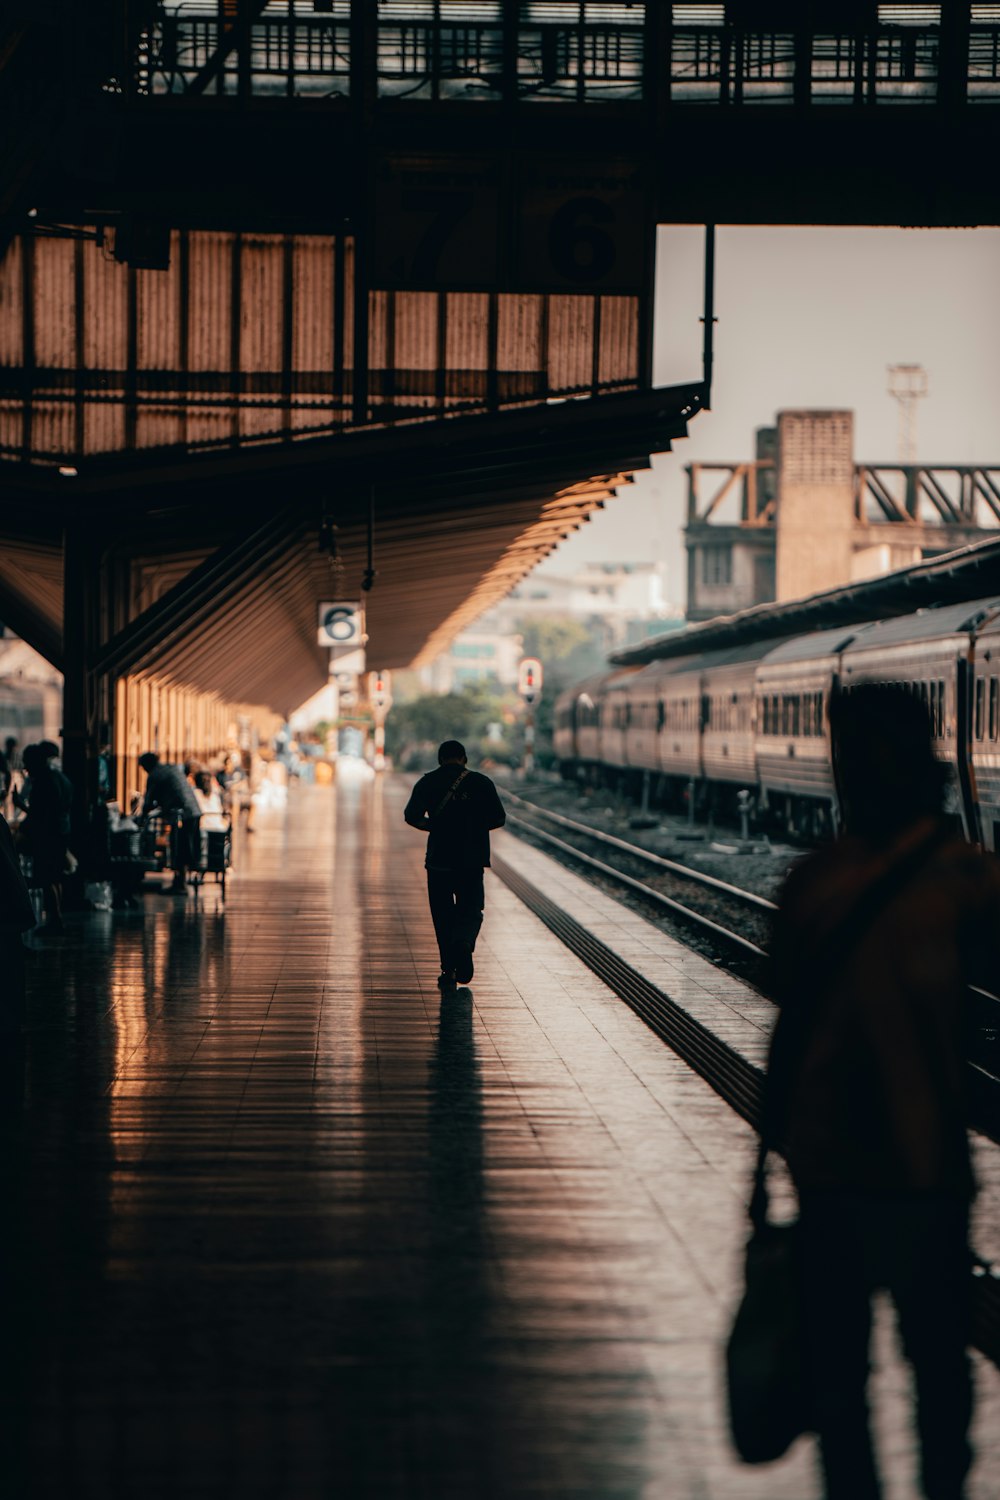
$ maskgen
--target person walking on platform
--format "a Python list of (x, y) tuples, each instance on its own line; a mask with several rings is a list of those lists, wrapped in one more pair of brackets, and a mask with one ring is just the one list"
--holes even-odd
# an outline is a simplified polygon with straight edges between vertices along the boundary
[(148, 776), (143, 801), (143, 815), (159, 809), (174, 825), (173, 853), (174, 867), (173, 894), (186, 894), (186, 871), (189, 866), (198, 866), (200, 862), (200, 826), (201, 810), (193, 788), (180, 765), (161, 763), (158, 755), (148, 751), (139, 757), (138, 763)]
[(936, 759), (926, 704), (901, 686), (865, 684), (832, 700), (829, 720), (846, 831), (835, 844), (805, 857), (786, 880), (772, 938), (772, 994), (779, 1007), (764, 1095), (763, 1144), (784, 1151), (798, 1195), (806, 1369), (828, 1500), (876, 1500), (881, 1491), (871, 1439), (866, 1395), (872, 1293), (884, 1287), (895, 1303), (905, 1351), (914, 1371), (924, 1494), (932, 1500), (961, 1500), (971, 1459), (968, 1432), (973, 1400), (968, 1343), (971, 1277), (967, 1222), (973, 1190), (964, 1093), (971, 982), (996, 990), (1000, 976), (1000, 862), (966, 843), (941, 812), (947, 771)]
[(474, 973), (473, 953), (483, 917), (484, 897), (484, 869), (490, 865), (489, 831), (503, 826), (507, 818), (493, 782), (483, 774), (468, 770), (466, 751), (460, 742), (450, 739), (438, 748), (438, 768), (420, 778), (403, 812), (406, 823), (428, 835), (426, 866), (430, 909), (440, 955), (441, 971), (437, 984), (443, 989), (470, 982)]

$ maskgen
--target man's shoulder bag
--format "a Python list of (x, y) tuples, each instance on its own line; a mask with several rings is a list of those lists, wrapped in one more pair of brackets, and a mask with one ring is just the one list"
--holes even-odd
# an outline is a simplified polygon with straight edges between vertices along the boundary
[(437, 805), (429, 814), (432, 821), (440, 815), (451, 800), (461, 783), (469, 774), (468, 769), (463, 767), (459, 774), (451, 784)]

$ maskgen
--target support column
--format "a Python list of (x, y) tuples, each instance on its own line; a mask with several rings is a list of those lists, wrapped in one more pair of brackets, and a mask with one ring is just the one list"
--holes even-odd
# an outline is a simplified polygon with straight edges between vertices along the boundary
[(63, 554), (64, 568), (63, 659), (64, 681), (63, 728), (63, 767), (74, 788), (71, 846), (82, 860), (87, 845), (90, 813), (97, 793), (98, 709), (94, 663), (100, 643), (101, 549), (90, 517), (75, 516), (65, 524)]

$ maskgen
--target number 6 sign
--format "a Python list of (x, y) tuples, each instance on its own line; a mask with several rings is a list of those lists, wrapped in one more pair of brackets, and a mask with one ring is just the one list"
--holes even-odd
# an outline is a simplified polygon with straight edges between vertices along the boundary
[(639, 292), (643, 289), (645, 254), (645, 195), (637, 169), (624, 163), (542, 161), (524, 161), (521, 176), (517, 281), (523, 289), (607, 292)]

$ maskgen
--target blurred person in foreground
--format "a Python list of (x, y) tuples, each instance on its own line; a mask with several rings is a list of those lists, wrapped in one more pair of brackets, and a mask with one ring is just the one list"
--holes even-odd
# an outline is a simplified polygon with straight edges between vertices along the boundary
[(872, 1293), (884, 1287), (895, 1302), (905, 1351), (915, 1375), (923, 1493), (932, 1500), (961, 1500), (970, 1463), (971, 1372), (967, 1352), (971, 1275), (967, 1220), (974, 1189), (968, 1140), (965, 1092), (969, 983), (996, 989), (1000, 978), (1000, 863), (966, 843), (941, 814), (947, 770), (934, 757), (931, 725), (925, 705), (903, 687), (865, 684), (831, 701), (831, 732), (845, 828), (837, 843), (808, 856), (788, 875), (772, 941), (772, 995), (781, 1010), (772, 1041), (764, 1104), (764, 1140), (785, 1153), (799, 1199), (807, 1367), (828, 1500), (874, 1500), (881, 1492), (869, 1428), (867, 1397)]
[(474, 972), (473, 951), (482, 924), (484, 904), (484, 869), (490, 865), (489, 832), (504, 825), (507, 818), (493, 782), (487, 776), (468, 770), (466, 751), (460, 742), (451, 739), (439, 745), (437, 769), (424, 775), (416, 784), (404, 812), (405, 822), (428, 835), (426, 865), (429, 902), (441, 963), (438, 986), (445, 990), (472, 980)]

